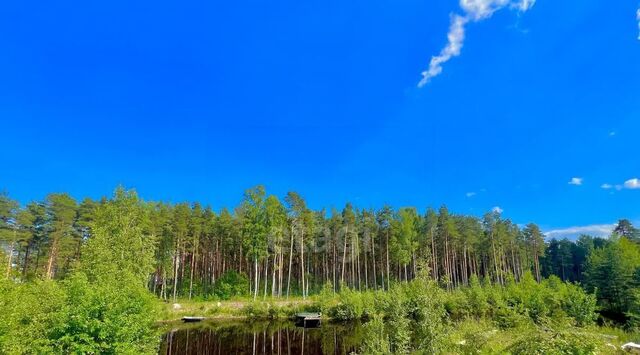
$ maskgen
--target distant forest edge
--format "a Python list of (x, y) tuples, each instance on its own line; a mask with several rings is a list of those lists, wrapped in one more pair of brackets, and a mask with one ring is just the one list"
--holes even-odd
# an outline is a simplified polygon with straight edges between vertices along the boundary
[[(482, 218), (450, 213), (446, 206), (420, 214), (412, 207), (393, 209), (387, 206), (376, 210), (356, 208), (349, 203), (341, 210), (310, 210), (299, 193), (289, 192), (282, 200), (266, 193), (262, 185), (246, 190), (240, 205), (232, 209), (226, 208), (216, 211), (197, 202), (172, 204), (141, 201), (132, 191), (141, 212), (134, 221), (153, 249), (154, 271), (148, 278), (148, 289), (164, 300), (191, 299), (227, 299), (234, 296), (271, 297), (307, 296), (319, 292), (328, 284), (334, 291), (347, 287), (353, 290), (386, 290), (395, 282), (413, 280), (419, 273), (419, 265), (428, 265), (431, 278), (444, 288), (452, 289), (468, 285), (473, 275), (487, 283), (503, 285), (510, 280), (518, 281), (529, 271), (537, 281), (555, 275), (564, 281), (579, 282), (587, 292), (596, 293), (602, 312), (613, 319), (625, 322), (637, 319), (640, 291), (640, 232), (627, 220), (620, 220), (611, 237), (602, 238), (583, 235), (576, 240), (546, 240), (537, 225), (528, 223), (523, 229), (497, 212), (486, 213)], [(83, 245), (92, 239), (96, 224), (96, 210), (109, 201), (85, 198), (79, 203), (66, 193), (49, 194), (45, 200), (21, 205), (4, 192), (0, 197), (0, 249), (6, 278), (15, 280), (62, 279), (81, 265)], [(120, 187), (115, 195), (125, 193)]]

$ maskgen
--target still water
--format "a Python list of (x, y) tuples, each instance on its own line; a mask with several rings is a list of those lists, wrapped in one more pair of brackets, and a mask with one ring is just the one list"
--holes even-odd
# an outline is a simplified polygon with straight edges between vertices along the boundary
[(296, 327), (293, 322), (283, 321), (210, 321), (192, 324), (177, 324), (172, 328), (168, 329), (163, 337), (160, 354), (178, 355), (183, 354), (291, 354), (349, 354), (358, 349), (362, 338), (362, 328), (359, 323), (335, 324), (325, 322), (318, 328), (308, 328)]

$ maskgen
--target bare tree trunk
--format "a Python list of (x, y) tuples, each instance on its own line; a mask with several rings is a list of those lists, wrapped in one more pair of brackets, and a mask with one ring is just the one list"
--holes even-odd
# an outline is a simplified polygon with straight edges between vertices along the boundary
[(367, 290), (369, 289), (368, 282), (368, 264), (367, 251), (365, 246), (364, 257), (364, 272), (365, 286), (365, 290)]
[(304, 258), (304, 232), (302, 232), (301, 235), (301, 263), (301, 279), (302, 285), (303, 299), (306, 299), (305, 280)]
[(254, 301), (256, 300), (258, 292), (259, 285), (258, 284), (258, 263), (257, 254), (255, 254), (254, 257), (254, 278), (255, 282), (254, 293)]
[(190, 301), (192, 297), (193, 283), (194, 271), (196, 263), (197, 253), (197, 245), (198, 244), (194, 245), (193, 251), (191, 257), (191, 265), (190, 276), (189, 295), (189, 299)]
[(340, 286), (342, 287), (344, 283), (345, 266), (346, 258), (347, 241), (348, 237), (348, 228), (347, 226), (345, 233), (344, 240), (343, 257), (342, 261), (341, 280), (341, 284)]
[(12, 260), (14, 249), (15, 242), (13, 241), (12, 240), (8, 253), (8, 262), (6, 274), (6, 278), (9, 279), (10, 277), (11, 272), (12, 268)]
[(293, 226), (291, 226), (291, 241), (290, 246), (289, 265), (288, 273), (287, 292), (287, 299), (289, 298), (290, 290), (291, 271), (292, 271), (293, 246), (294, 240)]
[(387, 290), (391, 289), (390, 288), (390, 273), (389, 254), (389, 233), (387, 230), (386, 237), (386, 257), (387, 277)]
[[(265, 282), (264, 289), (264, 297), (262, 298), (266, 299), (268, 287), (268, 268), (269, 262), (268, 249), (267, 251), (267, 257), (265, 258), (265, 262), (264, 281)], [(274, 270), (275, 268), (275, 262), (274, 264)]]
[(373, 239), (371, 240), (372, 248), (373, 268), (373, 280), (374, 290), (378, 289), (377, 288), (377, 279), (376, 266), (375, 247), (375, 240)]
[(177, 290), (178, 274), (179, 262), (178, 253), (176, 249), (176, 252), (174, 256), (173, 267), (174, 265), (173, 292), (173, 298), (174, 302), (176, 302), (177, 296)]
[(47, 279), (52, 279), (53, 277), (55, 262), (56, 257), (57, 259), (58, 240), (59, 239), (55, 238), (52, 244), (51, 250), (48, 261), (46, 276)]

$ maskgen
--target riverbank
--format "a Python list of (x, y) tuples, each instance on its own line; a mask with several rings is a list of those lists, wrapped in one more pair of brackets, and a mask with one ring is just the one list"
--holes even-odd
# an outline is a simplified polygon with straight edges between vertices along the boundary
[(158, 323), (167, 323), (181, 320), (182, 317), (189, 316), (197, 316), (204, 317), (208, 320), (219, 319), (235, 319), (258, 318), (264, 319), (289, 318), (298, 312), (307, 311), (314, 311), (319, 309), (319, 301), (316, 297), (304, 299), (295, 297), (288, 300), (269, 298), (256, 300), (250, 299), (240, 298), (232, 300), (214, 301), (178, 300), (175, 302), (170, 302), (160, 301), (160, 311)]
[[(247, 327), (259, 320), (274, 321), (292, 317), (296, 312), (321, 312), (328, 324), (347, 324), (362, 321), (365, 341), (359, 351), (363, 353), (390, 353), (418, 351), (433, 353), (477, 353), (478, 348), (483, 353), (499, 353), (526, 354), (540, 352), (547, 353), (561, 350), (565, 353), (616, 353), (626, 342), (638, 342), (640, 334), (627, 332), (621, 328), (597, 326), (598, 314), (594, 296), (586, 293), (576, 285), (550, 280), (537, 283), (528, 275), (522, 283), (510, 283), (506, 287), (480, 283), (475, 280), (470, 288), (444, 291), (428, 279), (393, 285), (390, 290), (358, 292), (346, 288), (336, 294), (329, 288), (310, 298), (273, 299), (268, 298), (255, 301), (246, 298), (227, 301), (179, 301), (175, 303), (163, 303), (162, 322), (178, 321), (182, 316), (200, 316), (208, 318), (201, 326), (209, 329), (212, 325), (232, 321), (244, 323)], [(171, 330), (182, 329), (183, 325), (171, 324)]]

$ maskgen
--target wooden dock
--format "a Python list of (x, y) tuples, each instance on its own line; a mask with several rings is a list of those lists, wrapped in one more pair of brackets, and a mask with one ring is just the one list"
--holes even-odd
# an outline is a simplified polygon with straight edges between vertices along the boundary
[(320, 326), (321, 320), (321, 313), (299, 313), (295, 315), (295, 321), (296, 325), (306, 328), (315, 328)]
[(188, 323), (199, 322), (205, 319), (205, 317), (187, 316), (183, 317), (182, 316), (182, 321), (186, 323)]

